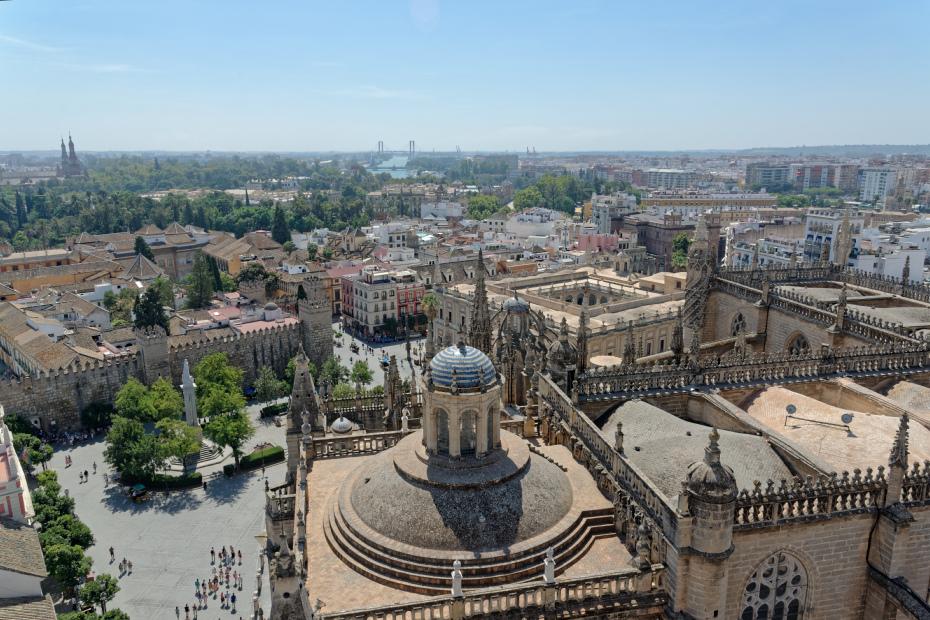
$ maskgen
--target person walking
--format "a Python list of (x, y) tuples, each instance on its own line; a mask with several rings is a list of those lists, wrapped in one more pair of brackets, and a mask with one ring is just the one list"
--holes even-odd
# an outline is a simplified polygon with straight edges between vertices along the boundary
[(115, 560), (115, 556), (114, 549), (111, 545), (109, 548), (110, 562), (111, 565)]
[(237, 553), (238, 557), (238, 563), (241, 567), (242, 563), (242, 556), (241, 551), (240, 549)]
[(230, 600), (232, 608), (232, 613), (236, 613), (236, 597), (235, 593), (231, 593)]
[(94, 461), (92, 465), (93, 472), (96, 476), (97, 470), (97, 465), (95, 461)]
[(83, 473), (85, 481), (85, 482), (88, 480), (89, 476), (89, 472), (86, 470), (85, 469)]
[(185, 620), (190, 620), (190, 609), (189, 604), (185, 604), (185, 609), (184, 607), (185, 613)]
[(132, 563), (131, 561), (127, 561), (128, 573), (131, 574), (132, 574)]
[(175, 609), (176, 614), (176, 618), (178, 618), (179, 620), (180, 614), (180, 609), (177, 605)]
[(211, 565), (214, 564), (215, 564), (215, 554), (216, 556), (215, 550), (212, 546), (210, 551), (211, 559)]

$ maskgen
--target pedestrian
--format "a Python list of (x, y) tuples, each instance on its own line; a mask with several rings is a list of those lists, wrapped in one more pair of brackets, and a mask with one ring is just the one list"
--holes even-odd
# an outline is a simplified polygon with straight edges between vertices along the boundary
[(261, 473), (262, 477), (265, 477), (265, 467), (264, 462), (261, 467)]
[(111, 545), (109, 548), (110, 560), (111, 565), (115, 560), (114, 548)]
[(89, 472), (86, 470), (84, 470), (84, 477), (86, 482), (89, 476)]
[(97, 465), (95, 461), (94, 461), (92, 465), (93, 473), (96, 474), (97, 472)]
[(127, 565), (128, 569), (128, 573), (131, 574), (132, 572), (132, 562), (128, 560)]
[(203, 491), (206, 492), (207, 490), (207, 482), (205, 479), (203, 482)]
[(185, 609), (184, 607), (185, 613), (185, 620), (190, 620), (190, 609), (189, 604), (185, 604)]
[(211, 565), (215, 563), (215, 550), (212, 546), (210, 551), (211, 559)]
[(221, 592), (219, 596), (220, 598), (221, 608), (225, 608), (225, 595)]
[(105, 486), (108, 486), (109, 482), (109, 478), (107, 473), (104, 473), (104, 480)]
[(121, 572), (125, 572), (128, 566), (128, 562), (125, 557), (124, 559), (123, 557), (121, 564)]
[(238, 556), (238, 563), (241, 567), (242, 563), (242, 557), (241, 550), (240, 550), (237, 552)]
[(180, 614), (180, 609), (177, 605), (175, 610), (176, 614), (176, 618), (180, 619), (179, 618)]
[(200, 591), (200, 582), (199, 578), (195, 578), (195, 591), (198, 592)]
[(232, 612), (235, 613), (236, 611), (236, 597), (235, 593), (232, 593), (230, 599), (232, 607)]

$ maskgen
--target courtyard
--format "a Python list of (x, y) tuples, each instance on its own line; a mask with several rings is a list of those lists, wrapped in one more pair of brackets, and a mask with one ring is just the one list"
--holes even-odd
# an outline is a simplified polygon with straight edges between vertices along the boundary
[[(58, 449), (48, 467), (57, 471), (62, 487), (75, 499), (77, 515), (92, 529), (96, 542), (86, 553), (93, 559), (93, 572), (119, 576), (118, 564), (124, 558), (132, 562), (132, 572), (119, 577), (120, 591), (109, 607), (118, 607), (135, 619), (172, 619), (178, 606), (183, 619), (185, 603), (194, 608), (194, 581), (211, 577), (210, 550), (231, 546), (242, 551), (242, 564), (230, 568), (244, 575), (242, 591), (230, 589), (237, 597), (237, 612), (220, 608), (219, 600), (209, 599), (208, 608), (199, 610), (197, 618), (251, 617), (251, 604), (259, 561), (259, 547), (255, 537), (264, 527), (264, 490), (266, 479), (272, 487), (283, 482), (286, 469), (284, 463), (267, 466), (264, 478), (261, 470), (240, 473), (230, 479), (222, 474), (222, 464), (214, 465), (203, 471), (208, 488), (149, 494), (148, 500), (136, 503), (127, 497), (125, 488), (112, 482), (104, 484), (104, 473), (112, 474), (102, 457), (106, 443), (101, 435), (93, 440)], [(284, 446), (284, 426), (277, 427), (272, 420), (259, 420), (260, 405), (250, 405), (248, 411), (257, 431), (245, 450), (265, 441)], [(261, 605), (267, 616), (270, 606), (266, 566), (262, 579)], [(87, 470), (90, 474), (88, 483), (78, 482), (79, 474)], [(73, 466), (65, 468), (65, 455), (72, 456)], [(110, 562), (109, 549), (112, 545), (116, 561)]]

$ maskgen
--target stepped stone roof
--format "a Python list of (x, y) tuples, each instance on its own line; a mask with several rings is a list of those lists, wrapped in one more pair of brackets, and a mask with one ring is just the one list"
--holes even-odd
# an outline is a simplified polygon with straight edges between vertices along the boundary
[[(613, 445), (617, 422), (622, 422), (624, 454), (669, 498), (677, 496), (692, 464), (702, 461), (711, 428), (705, 425), (685, 420), (641, 400), (632, 400), (618, 407), (605, 422), (600, 433)], [(763, 437), (720, 429), (719, 443), (722, 463), (732, 469), (738, 489), (753, 489), (753, 481), (792, 479), (792, 473)]]
[(54, 620), (57, 618), (51, 598), (48, 594), (43, 597), (0, 599), (0, 620)]

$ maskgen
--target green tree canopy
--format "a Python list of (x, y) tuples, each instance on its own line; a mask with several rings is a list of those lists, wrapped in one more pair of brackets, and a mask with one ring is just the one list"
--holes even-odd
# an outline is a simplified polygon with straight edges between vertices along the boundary
[(543, 197), (539, 190), (536, 187), (533, 186), (517, 191), (514, 195), (513, 203), (516, 210), (522, 210), (542, 206), (543, 202)]
[(44, 552), (46, 565), (50, 575), (64, 588), (70, 591), (81, 582), (92, 566), (92, 560), (84, 554), (83, 549), (76, 545), (58, 544), (50, 547)]
[(27, 433), (13, 433), (13, 443), (15, 448), (19, 454), (25, 453), (25, 458), (22, 463), (25, 468), (32, 473), (34, 466), (41, 465), (45, 470), (45, 465), (51, 458), (53, 454), (53, 448), (49, 445), (45, 443), (37, 436)]
[(290, 230), (285, 212), (281, 205), (276, 205), (274, 210), (273, 221), (271, 232), (273, 240), (282, 245), (291, 240), (290, 234)]
[(162, 303), (161, 294), (158, 288), (154, 287), (149, 287), (143, 294), (136, 299), (133, 309), (135, 317), (134, 322), (134, 326), (141, 329), (146, 327), (159, 326), (167, 332), (168, 328), (168, 317), (164, 310)]
[(351, 378), (354, 383), (364, 386), (369, 384), (373, 379), (373, 374), (367, 362), (360, 360), (354, 363), (351, 373)]
[(205, 356), (193, 369), (193, 374), (198, 387), (198, 396), (215, 387), (229, 391), (240, 392), (243, 381), (243, 374), (242, 370), (232, 365), (227, 354), (222, 352)]
[(326, 378), (333, 386), (349, 378), (350, 373), (349, 369), (342, 365), (336, 357), (329, 357), (323, 364), (320, 374), (320, 378)]
[(156, 419), (156, 410), (145, 385), (133, 377), (130, 377), (117, 394), (115, 401), (115, 407), (117, 415), (127, 419), (135, 420), (141, 422), (150, 421)]
[(147, 398), (149, 399), (154, 414), (152, 420), (159, 420), (167, 418), (179, 419), (184, 410), (183, 398), (180, 392), (171, 382), (167, 377), (159, 377), (151, 386), (148, 390)]
[(468, 201), (467, 213), (469, 218), (480, 220), (485, 219), (496, 213), (500, 206), (500, 202), (496, 196), (479, 194), (471, 197)]
[(260, 370), (253, 387), (255, 388), (257, 397), (259, 401), (268, 401), (279, 397), (285, 394), (287, 390), (287, 385), (276, 377), (273, 370), (269, 367), (263, 366)]
[(211, 270), (207, 256), (200, 251), (195, 258), (187, 289), (187, 304), (189, 308), (197, 309), (208, 307), (211, 302), (215, 288), (213, 274)]
[(204, 434), (218, 445), (231, 447), (237, 468), (241, 457), (243, 444), (254, 434), (255, 430), (245, 412), (240, 409), (234, 412), (213, 416), (204, 428)]
[(94, 537), (89, 527), (72, 514), (64, 514), (44, 524), (39, 534), (43, 549), (57, 544), (75, 545), (85, 549), (94, 544)]
[(240, 270), (236, 277), (237, 284), (241, 284), (242, 282), (259, 281), (263, 281), (268, 275), (267, 271), (262, 263), (255, 261), (253, 261), (248, 263), (245, 267)]
[(163, 418), (156, 423), (156, 427), (159, 432), (158, 439), (163, 456), (175, 457), (182, 461), (186, 457), (199, 451), (200, 447), (200, 430), (179, 419)]
[(120, 590), (118, 580), (109, 574), (104, 573), (96, 576), (94, 580), (86, 583), (79, 589), (79, 598), (83, 602), (93, 606), (99, 606), (104, 615), (107, 611), (106, 606), (116, 595)]
[(142, 236), (136, 236), (135, 241), (134, 250), (137, 255), (141, 255), (153, 262), (155, 262), (155, 257), (151, 248)]
[(106, 439), (107, 445), (104, 452), (104, 457), (107, 463), (128, 478), (143, 480), (151, 479), (157, 469), (164, 465), (164, 454), (155, 437), (146, 433), (142, 424), (137, 421), (118, 416), (114, 420)]

